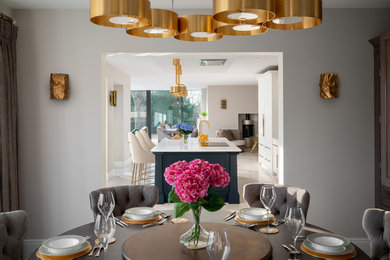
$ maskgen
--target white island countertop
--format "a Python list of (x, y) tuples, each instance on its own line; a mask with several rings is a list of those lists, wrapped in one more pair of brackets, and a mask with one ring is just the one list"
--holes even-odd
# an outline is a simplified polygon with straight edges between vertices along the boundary
[(236, 146), (226, 138), (209, 138), (210, 145), (206, 147), (202, 147), (199, 143), (197, 138), (189, 138), (189, 142), (186, 144), (183, 143), (183, 140), (170, 140), (165, 138), (150, 151), (154, 153), (159, 152), (241, 152), (241, 149)]

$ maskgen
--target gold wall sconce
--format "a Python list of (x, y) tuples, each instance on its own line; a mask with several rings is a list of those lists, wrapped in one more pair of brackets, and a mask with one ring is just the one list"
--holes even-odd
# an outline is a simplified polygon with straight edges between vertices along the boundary
[(117, 105), (117, 91), (115, 90), (111, 91), (110, 92), (109, 98), (110, 104), (110, 105), (116, 107)]
[(50, 99), (59, 100), (69, 99), (69, 74), (51, 73), (50, 78)]
[(221, 109), (226, 109), (227, 107), (227, 103), (226, 99), (225, 99), (221, 100), (221, 101), (220, 105)]
[(321, 98), (325, 99), (338, 98), (338, 84), (339, 82), (338, 77), (336, 73), (323, 73), (325, 74), (321, 74), (319, 86), (320, 86), (320, 94)]

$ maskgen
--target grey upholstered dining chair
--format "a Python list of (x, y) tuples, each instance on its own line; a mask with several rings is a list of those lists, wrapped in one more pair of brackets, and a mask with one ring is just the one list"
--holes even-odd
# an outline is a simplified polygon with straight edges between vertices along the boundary
[(98, 198), (101, 191), (110, 191), (113, 193), (115, 201), (115, 207), (113, 211), (113, 216), (119, 216), (123, 215), (126, 209), (134, 207), (153, 207), (158, 201), (158, 187), (153, 185), (154, 186), (134, 185), (123, 185), (125, 186), (120, 186), (104, 188), (93, 191), (89, 194), (90, 200), (90, 205), (93, 212), (95, 219), (99, 210), (97, 207)]
[[(307, 190), (300, 188), (281, 185), (275, 185), (276, 199), (271, 211), (273, 215), (284, 217), (287, 207), (301, 207), (306, 218), (308, 210), (310, 201), (310, 195)], [(246, 184), (244, 187), (244, 198), (247, 203), (249, 207), (259, 207), (264, 208), (260, 200), (260, 195), (261, 187), (265, 184)]]
[(380, 259), (382, 260), (390, 258), (390, 211), (386, 211), (382, 209), (374, 208), (370, 208), (365, 211), (363, 216), (362, 225), (368, 237), (370, 244), (370, 257), (373, 259)]
[(13, 260), (22, 259), (23, 253), (23, 243), (24, 235), (27, 229), (28, 221), (28, 217), (26, 212), (22, 210), (16, 210), (18, 211), (4, 212), (0, 212), (0, 259), (5, 260)]

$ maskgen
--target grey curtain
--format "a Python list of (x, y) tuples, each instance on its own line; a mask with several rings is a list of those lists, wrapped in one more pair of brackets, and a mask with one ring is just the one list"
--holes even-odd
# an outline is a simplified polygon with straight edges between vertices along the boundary
[(19, 183), (20, 181), (18, 152), (18, 133), (19, 129), (18, 118), (18, 104), (17, 93), (16, 70), (16, 41), (18, 28), (9, 21), (0, 17), (0, 211), (10, 211), (19, 209), (20, 194)]

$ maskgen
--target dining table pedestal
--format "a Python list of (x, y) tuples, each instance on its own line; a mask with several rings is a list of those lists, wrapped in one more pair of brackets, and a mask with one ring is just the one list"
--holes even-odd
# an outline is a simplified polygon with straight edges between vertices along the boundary
[[(195, 260), (200, 260), (209, 259), (206, 248), (200, 249), (188, 249), (179, 243), (179, 237), (191, 227), (192, 223), (185, 224), (163, 225), (141, 231), (127, 239), (123, 245), (123, 249), (122, 253), (124, 259), (133, 260), (148, 260), (152, 259), (159, 260), (167, 259), (174, 260), (184, 260), (188, 259)], [(231, 250), (229, 255), (229, 259), (251, 260), (262, 260), (269, 259), (272, 254), (272, 246), (268, 239), (260, 233), (247, 230), (243, 228), (226, 224), (214, 223), (202, 223), (201, 225), (208, 231), (218, 232), (222, 235), (224, 231), (227, 231), (229, 239), (231, 243)]]

